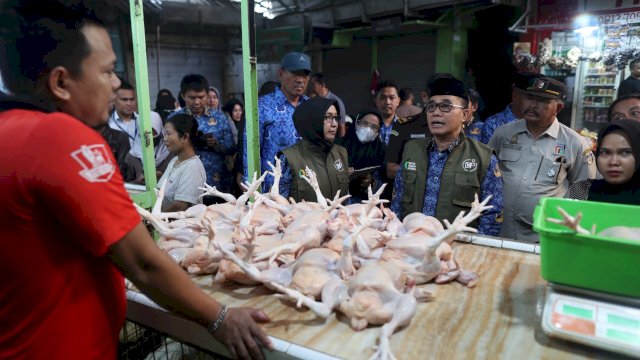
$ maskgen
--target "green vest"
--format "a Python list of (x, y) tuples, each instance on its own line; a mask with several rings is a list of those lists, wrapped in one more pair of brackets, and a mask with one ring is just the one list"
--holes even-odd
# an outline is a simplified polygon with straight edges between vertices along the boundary
[(305, 174), (304, 172), (306, 165), (315, 172), (323, 196), (328, 199), (332, 199), (339, 189), (341, 196), (349, 194), (348, 158), (346, 149), (338, 145), (334, 145), (331, 150), (326, 156), (319, 148), (313, 146), (307, 141), (303, 139), (297, 143), (281, 151), (285, 156), (291, 170), (292, 180), (289, 196), (298, 202), (303, 200), (316, 202), (317, 198), (315, 192), (309, 184), (300, 176)]
[[(461, 133), (460, 142), (448, 156), (440, 181), (440, 186), (435, 216), (440, 221), (446, 219), (452, 222), (461, 211), (469, 211), (476, 193), (480, 197), (481, 185), (490, 162), (492, 152), (491, 148), (475, 140), (468, 139)], [(402, 218), (413, 212), (422, 212), (426, 187), (426, 179), (428, 171), (429, 151), (434, 144), (431, 138), (412, 140), (406, 143), (402, 158), (402, 177), (404, 185), (404, 192), (401, 200), (402, 212)], [(471, 226), (477, 226), (476, 220)]]

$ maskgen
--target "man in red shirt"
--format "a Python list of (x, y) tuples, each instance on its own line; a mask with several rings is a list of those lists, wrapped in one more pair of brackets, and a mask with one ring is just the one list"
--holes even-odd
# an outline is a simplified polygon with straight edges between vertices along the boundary
[(155, 245), (141, 222), (126, 191), (114, 157), (98, 130), (107, 125), (110, 98), (120, 83), (113, 71), (116, 60), (107, 31), (91, 13), (79, 6), (67, 7), (54, 1), (24, 1), (10, 0), (0, 14), (0, 45), (4, 52), (0, 58), (0, 69), (4, 82), (14, 97), (3, 97), (0, 103), (0, 211), (0, 275), (0, 359), (115, 358), (119, 331), (125, 318), (125, 304), (123, 274), (160, 305), (206, 326), (212, 324), (221, 325), (212, 335), (227, 346), (234, 358), (263, 358), (259, 345), (273, 347), (256, 323), (270, 320), (263, 312), (247, 308), (226, 309), (199, 289), (179, 267)]

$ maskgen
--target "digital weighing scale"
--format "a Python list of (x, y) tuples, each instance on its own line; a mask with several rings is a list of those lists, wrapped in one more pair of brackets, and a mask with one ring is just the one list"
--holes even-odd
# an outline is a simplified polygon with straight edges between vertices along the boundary
[(549, 283), (548, 291), (542, 318), (542, 328), (547, 335), (630, 356), (640, 358), (640, 299), (619, 296), (578, 288)]

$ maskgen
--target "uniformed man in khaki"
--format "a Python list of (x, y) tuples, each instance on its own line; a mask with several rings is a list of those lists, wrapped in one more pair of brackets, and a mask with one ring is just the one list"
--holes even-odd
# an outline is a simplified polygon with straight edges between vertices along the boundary
[(559, 122), (556, 116), (562, 109), (566, 86), (562, 83), (550, 78), (531, 78), (528, 87), (524, 90), (519, 90), (523, 118), (497, 128), (489, 143), (498, 156), (504, 184), (504, 220), (500, 235), (502, 237), (537, 243), (539, 237), (532, 229), (534, 209), (541, 197), (563, 197), (567, 195), (569, 186), (588, 188), (590, 181), (596, 177), (596, 167), (589, 143), (575, 131)]

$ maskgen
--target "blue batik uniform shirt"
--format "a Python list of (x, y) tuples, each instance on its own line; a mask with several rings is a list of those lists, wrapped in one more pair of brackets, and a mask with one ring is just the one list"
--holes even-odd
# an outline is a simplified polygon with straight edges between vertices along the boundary
[(394, 124), (397, 122), (398, 118), (394, 113), (394, 117), (393, 120), (389, 126), (386, 125), (383, 120), (380, 129), (380, 138), (385, 145), (388, 145), (390, 138), (391, 133), (393, 129)]
[(484, 127), (484, 122), (480, 121), (477, 121), (470, 124), (465, 129), (465, 134), (466, 138), (475, 139), (473, 140), (481, 141), (482, 136)]
[[(491, 159), (481, 186), (479, 197), (480, 202), (490, 195), (493, 195), (487, 205), (493, 205), (492, 209), (485, 211), (478, 221), (478, 227), (477, 229), (480, 234), (496, 236), (500, 233), (502, 221), (503, 197), (502, 180), (498, 165), (498, 159), (492, 154)], [(435, 141), (429, 152), (429, 162), (422, 213), (426, 215), (435, 217), (435, 213), (437, 205), (441, 183), (441, 178), (448, 156), (459, 143), (459, 140), (455, 140), (453, 144), (447, 149), (442, 152), (438, 151)], [(401, 204), (400, 200), (403, 196), (404, 188), (402, 173), (402, 168), (401, 166), (395, 178), (394, 189), (394, 196), (391, 205), (391, 209), (400, 219), (401, 215)], [(446, 184), (443, 186), (452, 186), (452, 184)]]
[[(268, 164), (269, 160), (274, 165), (274, 158), (277, 153), (288, 147), (293, 145), (299, 141), (301, 137), (296, 130), (292, 119), (295, 108), (288, 100), (280, 89), (276, 88), (275, 92), (263, 96), (258, 99), (259, 134), (260, 154), (260, 162), (261, 172), (270, 171)], [(244, 140), (245, 153), (243, 161), (245, 177), (250, 179), (254, 175), (248, 176), (247, 171), (247, 144), (245, 135)], [(273, 182), (273, 176), (267, 176), (263, 184), (263, 189), (265, 192), (269, 191)], [(304, 95), (300, 97), (299, 104), (309, 99)]]
[(488, 144), (495, 131), (498, 127), (511, 122), (518, 120), (512, 111), (511, 103), (501, 112), (495, 114), (491, 116), (484, 121), (484, 125), (482, 131), (480, 141), (486, 144)]
[(193, 115), (196, 119), (198, 123), (198, 130), (205, 134), (212, 134), (218, 143), (212, 148), (208, 148), (196, 149), (196, 154), (198, 155), (204, 166), (206, 174), (206, 181), (208, 185), (214, 186), (219, 190), (223, 192), (230, 192), (231, 188), (232, 174), (227, 168), (225, 162), (225, 155), (232, 155), (235, 151), (235, 146), (232, 131), (228, 120), (223, 112), (210, 108), (206, 107), (202, 115), (194, 115), (189, 109), (185, 107), (171, 114), (169, 119), (177, 114), (184, 114)]

